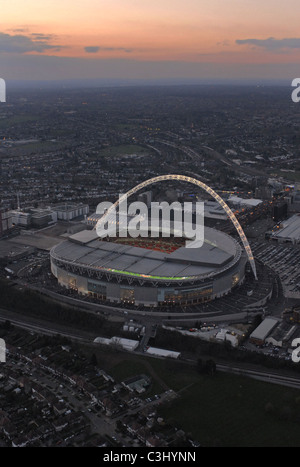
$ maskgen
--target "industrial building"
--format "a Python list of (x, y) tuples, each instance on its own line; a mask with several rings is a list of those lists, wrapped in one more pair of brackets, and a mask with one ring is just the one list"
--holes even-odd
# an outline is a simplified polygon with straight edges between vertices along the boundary
[(281, 321), (271, 332), (265, 340), (265, 344), (270, 344), (277, 347), (285, 347), (290, 345), (293, 338), (296, 334), (298, 338), (300, 327), (296, 324), (287, 323), (286, 321)]
[(263, 202), (261, 199), (251, 198), (250, 199), (244, 198), (246, 199), (237, 196), (233, 196), (233, 195), (228, 198), (228, 204), (234, 206), (235, 208), (239, 208), (243, 207), (252, 208), (257, 206)]
[(298, 213), (286, 220), (281, 223), (277, 231), (273, 232), (271, 238), (279, 243), (285, 243), (300, 244), (300, 214)]
[(57, 213), (57, 218), (58, 220), (69, 221), (73, 220), (73, 219), (86, 216), (89, 212), (89, 206), (85, 204), (69, 204), (65, 203), (51, 208)]
[(152, 347), (147, 347), (146, 351), (144, 352), (147, 354), (159, 357), (172, 358), (176, 359), (180, 358), (181, 354), (180, 352), (164, 349)]
[(27, 208), (23, 210), (17, 210), (9, 211), (12, 219), (12, 223), (14, 226), (18, 226), (22, 228), (35, 228), (40, 229), (57, 222), (57, 216), (55, 212), (49, 208), (36, 208), (30, 207), (32, 208)]
[(228, 217), (226, 213), (222, 207), (216, 201), (206, 200), (205, 201), (204, 208), (204, 212), (205, 220), (210, 219), (216, 221), (227, 221)]
[(252, 343), (260, 346), (264, 344), (267, 338), (278, 324), (279, 324), (280, 320), (278, 318), (272, 317), (268, 317), (263, 320), (255, 330), (250, 334), (249, 341)]
[(13, 226), (12, 221), (12, 217), (8, 209), (0, 208), (0, 238), (10, 232)]
[(285, 202), (280, 202), (282, 203), (278, 203), (273, 206), (272, 215), (274, 221), (277, 222), (281, 221), (287, 218), (288, 214), (288, 204)]
[(99, 344), (112, 346), (116, 347), (121, 348), (124, 350), (130, 351), (134, 351), (138, 346), (139, 345), (139, 341), (115, 336), (111, 338), (98, 337), (94, 339), (94, 343)]

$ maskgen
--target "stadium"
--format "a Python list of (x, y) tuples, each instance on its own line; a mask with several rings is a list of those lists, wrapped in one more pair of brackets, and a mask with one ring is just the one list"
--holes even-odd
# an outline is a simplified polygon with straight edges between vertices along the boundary
[(89, 295), (106, 303), (131, 305), (149, 307), (160, 307), (172, 305), (192, 305), (205, 303), (228, 294), (236, 287), (244, 282), (246, 265), (248, 261), (257, 280), (255, 264), (249, 244), (236, 218), (226, 204), (210, 187), (195, 179), (179, 175), (167, 175), (148, 180), (126, 193), (130, 195), (150, 184), (166, 180), (184, 180), (203, 188), (219, 202), (232, 220), (243, 244), (244, 248), (232, 237), (220, 231), (208, 227), (204, 227), (204, 242), (200, 248), (187, 248), (184, 244), (184, 239), (174, 237), (167, 238), (100, 238), (96, 229), (79, 232), (53, 248), (50, 253), (51, 270), (60, 285), (84, 295)]
[(81, 294), (91, 296), (114, 303), (123, 303), (148, 306), (161, 306), (165, 304), (195, 304), (209, 301), (228, 293), (237, 285), (243, 282), (245, 274), (246, 256), (238, 242), (226, 234), (210, 228), (205, 228), (205, 241), (201, 248), (187, 248), (174, 239), (167, 240), (161, 239), (117, 239), (109, 241), (99, 239), (95, 231), (87, 230), (71, 236), (51, 250), (51, 269), (59, 284), (77, 291)]

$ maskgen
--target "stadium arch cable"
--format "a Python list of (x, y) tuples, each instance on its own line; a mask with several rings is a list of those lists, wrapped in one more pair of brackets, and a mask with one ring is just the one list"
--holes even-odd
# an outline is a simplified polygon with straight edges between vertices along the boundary
[(120, 203), (135, 193), (148, 186), (159, 182), (171, 180), (185, 181), (194, 185), (202, 189), (212, 196), (224, 210), (232, 222), (241, 240), (245, 250), (255, 278), (257, 281), (257, 274), (255, 262), (250, 245), (240, 224), (236, 217), (230, 208), (218, 194), (210, 187), (204, 183), (194, 178), (184, 175), (168, 174), (151, 178), (137, 185), (121, 196), (119, 198), (105, 213), (98, 221), (94, 229), (97, 231), (106, 221), (106, 219), (113, 210), (117, 208)]

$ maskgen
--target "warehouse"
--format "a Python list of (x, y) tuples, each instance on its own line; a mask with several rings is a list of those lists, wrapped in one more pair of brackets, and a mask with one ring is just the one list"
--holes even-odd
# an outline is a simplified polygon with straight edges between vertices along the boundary
[(138, 346), (139, 345), (139, 341), (135, 340), (127, 339), (115, 336), (109, 339), (109, 338), (98, 337), (94, 339), (94, 343), (113, 346), (119, 347), (123, 349), (124, 350), (130, 351), (134, 351)]
[(274, 317), (266, 317), (260, 324), (251, 334), (249, 340), (252, 343), (260, 346), (264, 344), (266, 339), (278, 324), (280, 320)]
[(146, 354), (152, 355), (160, 357), (167, 357), (177, 359), (181, 356), (180, 352), (177, 352), (169, 350), (151, 347), (148, 347), (146, 350)]
[(279, 229), (272, 234), (272, 240), (276, 240), (279, 243), (285, 243), (300, 244), (300, 214), (296, 214), (291, 217), (280, 224)]

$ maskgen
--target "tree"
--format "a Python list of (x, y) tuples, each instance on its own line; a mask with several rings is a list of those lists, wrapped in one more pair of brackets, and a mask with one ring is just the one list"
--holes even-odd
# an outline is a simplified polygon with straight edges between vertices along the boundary
[(205, 366), (202, 359), (200, 358), (198, 358), (197, 361), (197, 369), (198, 373), (203, 374), (204, 372)]
[(216, 372), (216, 363), (211, 359), (208, 360), (204, 363), (202, 359), (198, 357), (197, 362), (197, 370), (199, 373), (200, 374), (207, 374), (213, 376)]
[(97, 366), (98, 360), (97, 362), (97, 358), (95, 354), (96, 353), (93, 353), (90, 360), (90, 364), (93, 366)]
[(274, 412), (274, 407), (272, 403), (271, 402), (267, 402), (264, 408), (265, 412), (265, 413), (270, 414)]
[(206, 361), (205, 366), (206, 373), (212, 376), (216, 373), (216, 364), (214, 360), (211, 359)]
[(11, 321), (7, 319), (6, 321), (5, 319), (4, 326), (3, 324), (4, 329), (9, 330), (11, 327)]

